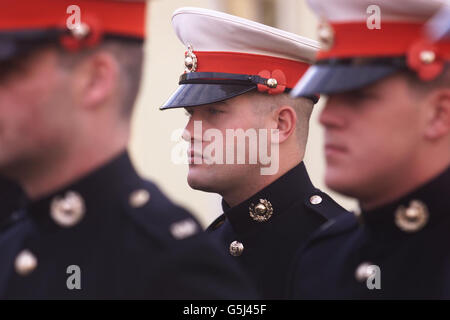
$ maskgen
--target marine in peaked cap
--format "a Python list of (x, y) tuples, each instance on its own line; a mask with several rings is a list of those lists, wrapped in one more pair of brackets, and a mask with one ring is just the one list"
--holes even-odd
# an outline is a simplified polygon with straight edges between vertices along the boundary
[[(294, 95), (307, 95), (313, 92), (328, 94), (327, 103), (319, 119), (325, 128), (326, 182), (330, 188), (359, 200), (361, 209), (358, 219), (351, 217), (339, 219), (316, 235), (299, 257), (293, 269), (297, 276), (289, 293), (296, 298), (423, 299), (450, 298), (449, 270), (450, 256), (445, 245), (449, 240), (450, 215), (450, 74), (449, 70), (450, 48), (450, 10), (448, 1), (363, 1), (345, 0), (335, 1), (309, 0), (310, 5), (319, 16), (325, 19), (318, 30), (325, 48), (319, 52), (317, 64), (311, 68), (293, 91)], [(372, 9), (381, 14), (380, 28), (369, 28), (367, 20)]]
[(237, 268), (200, 230), (200, 226), (189, 213), (170, 202), (154, 184), (139, 177), (126, 152), (132, 108), (139, 86), (145, 25), (145, 1), (78, 0), (74, 8), (72, 0), (7, 1), (0, 2), (0, 102), (0, 172), (22, 186), (29, 200), (0, 231), (0, 297), (5, 299), (140, 298), (166, 299), (249, 298), (253, 296)]
[[(287, 94), (310, 64), (318, 47), (316, 42), (290, 33), (234, 16), (215, 11), (196, 8), (181, 8), (174, 13), (172, 22), (177, 35), (187, 49), (184, 60), (186, 69), (180, 78), (180, 86), (161, 109), (185, 108), (190, 116), (183, 138), (189, 142), (189, 165), (188, 182), (192, 188), (221, 194), (224, 213), (208, 227), (208, 232), (222, 243), (222, 249), (242, 265), (261, 296), (267, 299), (279, 299), (284, 297), (287, 283), (291, 281), (285, 274), (296, 252), (311, 234), (324, 223), (340, 215), (349, 214), (327, 195), (314, 187), (310, 180), (303, 161), (308, 131), (308, 122), (316, 99), (316, 95), (296, 101)], [(240, 164), (213, 159), (205, 150), (212, 145), (206, 136), (210, 129), (221, 132), (225, 138), (227, 130), (239, 129), (248, 131), (278, 129), (281, 139), (273, 138), (266, 148), (271, 149), (272, 159), (269, 169), (261, 162), (249, 163), (251, 150), (258, 150), (251, 142), (264, 145), (268, 142), (262, 138), (258, 142), (248, 137), (250, 141), (242, 153), (247, 162)], [(228, 157), (232, 144), (226, 139), (223, 155)], [(279, 154), (274, 151), (274, 145), (279, 146)], [(199, 131), (195, 128), (198, 123), (203, 127)], [(216, 154), (221, 154), (223, 150), (217, 149)]]

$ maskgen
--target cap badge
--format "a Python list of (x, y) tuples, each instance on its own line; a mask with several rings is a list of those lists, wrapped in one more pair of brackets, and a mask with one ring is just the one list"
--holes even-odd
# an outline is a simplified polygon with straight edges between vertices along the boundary
[(333, 47), (334, 43), (334, 31), (330, 24), (329, 23), (325, 21), (321, 21), (318, 26), (318, 36), (319, 40), (321, 43), (321, 49), (327, 51), (331, 49)]
[(402, 231), (407, 232), (414, 232), (418, 231), (424, 227), (427, 223), (429, 218), (429, 212), (425, 204), (418, 200), (413, 200), (407, 208), (401, 206), (396, 210), (395, 215), (395, 223)]
[(185, 71), (186, 73), (195, 72), (197, 68), (197, 63), (198, 61), (196, 56), (193, 52), (192, 46), (190, 45), (188, 45), (188, 49), (185, 54), (185, 61), (184, 59), (185, 67)]
[(260, 199), (258, 204), (257, 202), (256, 206), (253, 202), (250, 206), (249, 211), (250, 217), (255, 221), (260, 222), (264, 222), (270, 219), (273, 213), (273, 209), (272, 205), (268, 200), (264, 199)]

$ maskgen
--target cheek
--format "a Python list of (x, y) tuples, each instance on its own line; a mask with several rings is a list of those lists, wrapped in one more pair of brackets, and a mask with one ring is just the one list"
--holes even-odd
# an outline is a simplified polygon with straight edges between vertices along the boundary
[[(415, 151), (420, 143), (420, 130), (417, 129), (421, 126), (421, 117), (418, 111), (411, 105), (406, 108), (398, 108), (398, 110), (394, 110), (385, 118), (380, 120), (381, 124), (376, 136), (378, 137), (378, 145), (382, 144), (385, 151), (390, 153), (386, 155), (386, 157), (395, 158), (405, 158), (411, 156)], [(371, 141), (375, 145), (377, 141)], [(375, 151), (382, 152), (382, 150), (377, 150)]]
[(384, 117), (371, 118), (371, 121), (359, 124), (358, 129), (353, 132), (355, 144), (352, 147), (353, 156), (347, 165), (352, 175), (356, 176), (355, 179), (363, 179), (363, 177), (370, 177), (375, 180), (381, 177), (388, 177), (408, 166), (408, 163), (414, 158), (420, 138), (417, 133), (416, 129), (419, 124), (420, 119), (418, 114), (413, 112), (398, 112), (393, 107), (392, 112), (386, 112)]
[(50, 75), (49, 80), (43, 81), (40, 79), (30, 79), (20, 82), (12, 83), (5, 88), (0, 90), (0, 133), (2, 132), (11, 139), (20, 140), (22, 145), (32, 140), (36, 145), (44, 142), (40, 140), (46, 140), (52, 127), (52, 123), (56, 121), (63, 108), (60, 102), (56, 102), (55, 96), (60, 95), (61, 83), (57, 86)]
[(25, 139), (40, 123), (42, 117), (41, 114), (41, 103), (46, 93), (38, 87), (29, 86), (28, 84), (24, 83), (23, 85), (17, 86), (10, 86), (4, 91), (0, 92), (0, 126), (9, 131), (17, 131), (16, 134), (23, 134)]

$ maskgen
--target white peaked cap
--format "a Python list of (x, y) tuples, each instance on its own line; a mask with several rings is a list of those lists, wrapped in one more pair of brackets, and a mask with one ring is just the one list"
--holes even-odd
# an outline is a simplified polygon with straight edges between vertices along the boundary
[[(319, 42), (252, 21), (217, 11), (199, 8), (185, 7), (174, 11), (172, 18), (172, 23), (176, 34), (187, 50), (185, 54), (185, 72), (181, 77), (179, 82), (180, 86), (164, 105), (161, 109), (198, 106), (226, 100), (253, 90), (269, 94), (279, 94), (290, 91), (313, 62), (319, 48)], [(317, 97), (313, 95), (311, 99), (317, 102)]]
[(172, 19), (173, 27), (180, 41), (186, 46), (191, 45), (194, 51), (218, 51), (248, 53), (264, 55), (302, 61), (312, 63), (319, 48), (319, 44), (317, 41), (246, 19), (216, 11), (207, 9), (190, 7), (185, 7), (177, 9), (173, 14)]
[(450, 59), (450, 0), (307, 0), (310, 6), (321, 21), (318, 32), (321, 48), (316, 59), (316, 65), (311, 67), (291, 92), (293, 96), (302, 96), (318, 93), (329, 94), (355, 90), (369, 85), (401, 70), (414, 72), (420, 80), (429, 81), (439, 76)]

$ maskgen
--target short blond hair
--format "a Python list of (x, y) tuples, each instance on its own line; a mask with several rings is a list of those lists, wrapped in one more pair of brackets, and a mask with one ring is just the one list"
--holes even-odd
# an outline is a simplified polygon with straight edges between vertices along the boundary
[(267, 112), (271, 112), (283, 106), (290, 106), (295, 110), (297, 117), (295, 132), (297, 140), (302, 148), (306, 148), (309, 131), (309, 123), (313, 109), (314, 103), (309, 98), (292, 98), (289, 94), (285, 93), (276, 95), (272, 95), (256, 92), (251, 92), (250, 94), (254, 96), (257, 102), (254, 109), (257, 114), (267, 114)]

